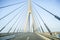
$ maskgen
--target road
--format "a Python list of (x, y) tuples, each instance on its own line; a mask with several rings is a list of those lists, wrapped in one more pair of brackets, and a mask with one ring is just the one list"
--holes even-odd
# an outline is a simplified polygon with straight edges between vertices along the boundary
[(15, 38), (9, 40), (44, 40), (44, 39), (34, 33), (21, 33), (17, 34)]

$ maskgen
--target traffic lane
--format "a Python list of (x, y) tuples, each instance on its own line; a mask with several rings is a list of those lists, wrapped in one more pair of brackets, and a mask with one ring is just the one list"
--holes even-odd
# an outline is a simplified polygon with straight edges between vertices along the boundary
[(30, 35), (29, 36), (30, 39), (28, 40), (44, 40), (44, 39), (34, 33)]
[(20, 34), (16, 35), (16, 37), (14, 38), (9, 40), (27, 40), (28, 34), (24, 33), (26, 34), (22, 34), (18, 35)]
[[(45, 40), (41, 37), (37, 35), (35, 33), (29, 33), (29, 34), (26, 34), (26, 36), (25, 37), (23, 37), (23, 39), (25, 39), (25, 40)], [(22, 39), (22, 38), (21, 38)], [(25, 38), (26, 38), (26, 39)]]
[[(14, 38), (14, 40), (44, 40), (44, 39), (34, 33), (27, 33), (23, 35), (19, 35), (15, 37), (17, 38)], [(12, 40), (13, 40), (13, 39), (12, 39)]]

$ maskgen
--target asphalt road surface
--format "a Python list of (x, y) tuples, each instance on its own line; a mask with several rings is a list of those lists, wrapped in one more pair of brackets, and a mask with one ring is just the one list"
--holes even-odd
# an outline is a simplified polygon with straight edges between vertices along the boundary
[(34, 33), (21, 33), (17, 34), (15, 38), (9, 40), (44, 40), (44, 39)]

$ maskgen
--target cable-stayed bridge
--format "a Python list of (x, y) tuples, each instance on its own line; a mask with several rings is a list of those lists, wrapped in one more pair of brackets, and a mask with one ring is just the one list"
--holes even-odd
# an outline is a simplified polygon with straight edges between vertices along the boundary
[[(59, 32), (52, 32), (52, 30), (51, 31), (47, 24), (45, 22), (42, 17), (39, 10), (38, 11), (36, 7), (33, 7), (33, 6), (36, 6), (42, 9), (43, 11), (47, 12), (49, 14), (54, 17), (54, 18), (60, 22), (60, 17), (56, 15), (43, 7), (36, 2), (35, 2), (31, 0), (28, 0), (28, 2), (25, 1), (24, 2), (19, 2), (14, 4), (11, 4), (6, 6), (2, 6), (2, 7), (0, 7), (0, 9), (8, 8), (12, 6), (18, 5), (19, 7), (15, 8), (15, 9), (8, 13), (9, 13), (4, 15), (4, 16), (0, 17), (0, 26), (2, 27), (0, 28), (0, 40), (60, 40), (59, 36), (60, 37), (60, 33)], [(44, 27), (41, 25), (41, 21), (42, 21), (43, 24), (48, 32), (45, 32)], [(7, 32), (3, 33), (4, 31), (7, 31)], [(29, 3), (27, 5), (25, 3)], [(17, 12), (17, 10), (20, 10)], [(17, 12), (16, 14), (15, 12)], [(40, 20), (42, 20), (40, 21)], [(4, 22), (2, 23), (2, 22)], [(5, 22), (7, 22), (5, 23)], [(2, 26), (2, 25), (4, 25)], [(8, 28), (6, 29), (6, 28)], [(20, 6), (19, 5), (20, 5)], [(12, 16), (13, 15), (13, 16)], [(8, 19), (8, 20), (7, 19)], [(6, 20), (7, 20), (7, 21)], [(52, 23), (52, 22), (51, 22)], [(58, 37), (57, 37), (58, 36)]]

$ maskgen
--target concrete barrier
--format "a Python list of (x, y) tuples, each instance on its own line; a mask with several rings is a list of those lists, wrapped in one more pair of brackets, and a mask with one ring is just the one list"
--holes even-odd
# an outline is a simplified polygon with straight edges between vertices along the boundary
[(36, 34), (46, 40), (52, 40), (42, 35), (39, 34), (41, 33), (35, 32)]

